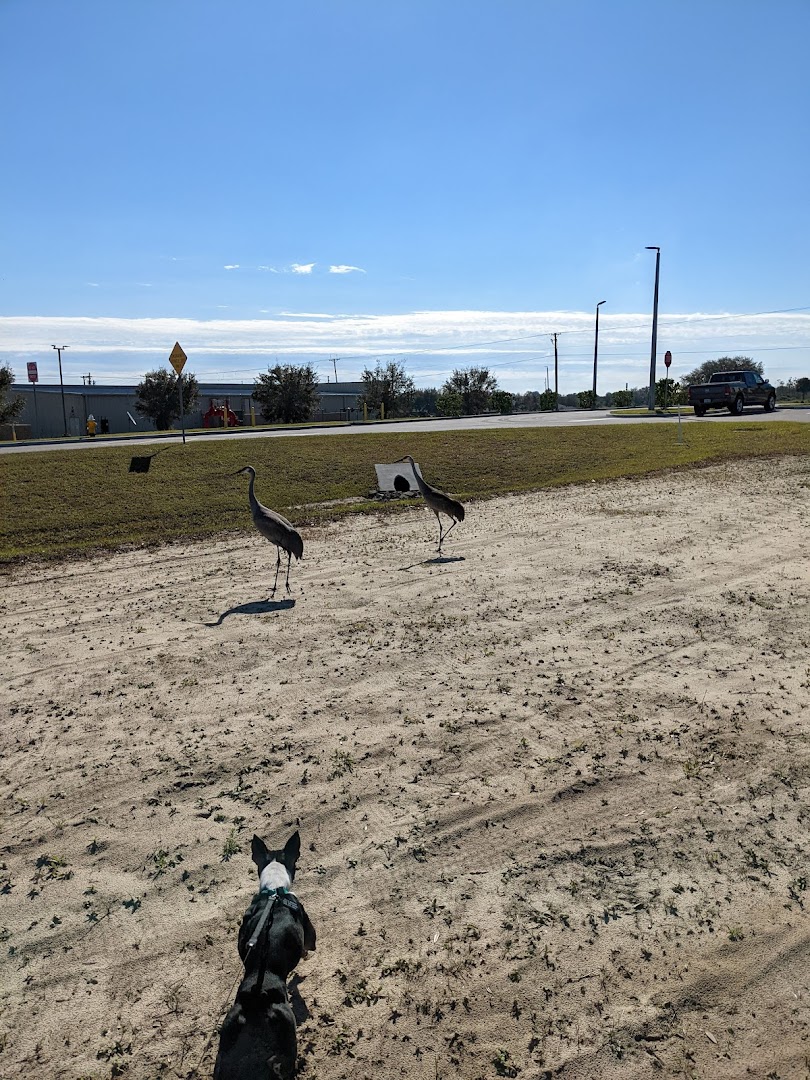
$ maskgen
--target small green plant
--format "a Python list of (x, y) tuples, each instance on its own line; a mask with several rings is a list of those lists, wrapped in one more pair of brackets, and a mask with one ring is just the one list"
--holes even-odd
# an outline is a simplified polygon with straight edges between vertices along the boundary
[(227, 861), (242, 850), (240, 845), (236, 837), (236, 829), (232, 827), (223, 845), (222, 860)]
[(345, 998), (344, 996), (343, 1004), (348, 1007), (361, 1004), (370, 1005), (380, 1000), (380, 995), (378, 991), (369, 987), (366, 977), (362, 977), (353, 984), (346, 987)]
[(500, 1048), (493, 1059), (493, 1065), (498, 1076), (515, 1078), (518, 1074), (519, 1068), (512, 1062), (510, 1053), (506, 1050)]
[(803, 906), (803, 899), (799, 894), (807, 891), (808, 887), (808, 878), (805, 876), (801, 876), (794, 879), (789, 883), (788, 888), (790, 898)]
[(33, 880), (38, 884), (42, 879), (49, 880), (68, 880), (74, 875), (64, 856), (53, 856), (45, 854), (37, 859), (35, 872)]
[(119, 1057), (132, 1054), (132, 1043), (124, 1044), (118, 1039), (116, 1042), (99, 1050), (96, 1056), (100, 1059), (109, 1061)]
[(354, 1055), (352, 1051), (355, 1044), (354, 1041), (345, 1030), (341, 1030), (334, 1037), (331, 1044), (327, 1049), (328, 1056), (337, 1056), (344, 1054), (353, 1059)]
[(350, 753), (346, 751), (336, 750), (333, 755), (333, 764), (332, 769), (326, 778), (330, 781), (340, 777), (347, 773), (353, 773), (355, 763)]

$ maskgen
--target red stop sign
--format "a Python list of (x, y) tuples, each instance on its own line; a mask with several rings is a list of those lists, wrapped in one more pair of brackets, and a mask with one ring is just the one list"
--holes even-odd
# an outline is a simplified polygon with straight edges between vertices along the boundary
[(672, 362), (672, 356), (671, 351), (667, 351), (665, 355), (664, 362), (666, 367), (669, 368)]

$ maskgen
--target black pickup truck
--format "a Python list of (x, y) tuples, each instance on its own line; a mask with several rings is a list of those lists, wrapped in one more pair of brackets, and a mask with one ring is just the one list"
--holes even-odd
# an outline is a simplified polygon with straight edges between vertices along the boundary
[(762, 405), (766, 412), (774, 411), (776, 402), (776, 393), (774, 387), (756, 372), (748, 370), (740, 371), (716, 372), (711, 375), (709, 383), (689, 385), (687, 389), (687, 403), (693, 406), (695, 415), (703, 417), (708, 409), (727, 408), (732, 415), (742, 415), (744, 408), (748, 405)]

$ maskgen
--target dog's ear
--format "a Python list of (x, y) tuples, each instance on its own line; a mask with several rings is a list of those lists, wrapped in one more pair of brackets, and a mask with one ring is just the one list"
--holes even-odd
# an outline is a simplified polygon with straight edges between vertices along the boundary
[(260, 872), (269, 863), (270, 859), (269, 853), (265, 843), (259, 836), (254, 834), (252, 842), (252, 858), (257, 867)]
[(283, 860), (284, 864), (291, 873), (294, 872), (295, 866), (300, 855), (300, 835), (297, 830), (288, 840), (283, 851)]

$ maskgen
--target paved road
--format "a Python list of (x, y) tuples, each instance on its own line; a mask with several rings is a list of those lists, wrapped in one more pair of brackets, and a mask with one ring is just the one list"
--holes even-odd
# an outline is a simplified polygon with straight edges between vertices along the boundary
[[(305, 437), (315, 435), (377, 434), (381, 433), (447, 431), (470, 429), (564, 427), (584, 425), (641, 424), (675, 423), (676, 417), (643, 416), (637, 417), (614, 417), (604, 410), (550, 413), (542, 412), (432, 420), (363, 424), (334, 427), (317, 427), (282, 430), (255, 430), (248, 428), (226, 431), (212, 431), (188, 436), (188, 439), (271, 438)], [(135, 451), (146, 443), (168, 444), (181, 442), (183, 438), (179, 435), (152, 435), (71, 440), (56, 440), (46, 443), (19, 443), (0, 446), (0, 453), (19, 453), (58, 449), (74, 449), (125, 444)], [(701, 419), (685, 413), (681, 421), (689, 424), (792, 421), (810, 423), (810, 405), (806, 408), (795, 408), (766, 413), (757, 407), (746, 410), (742, 417), (733, 417), (727, 413), (710, 413)]]

